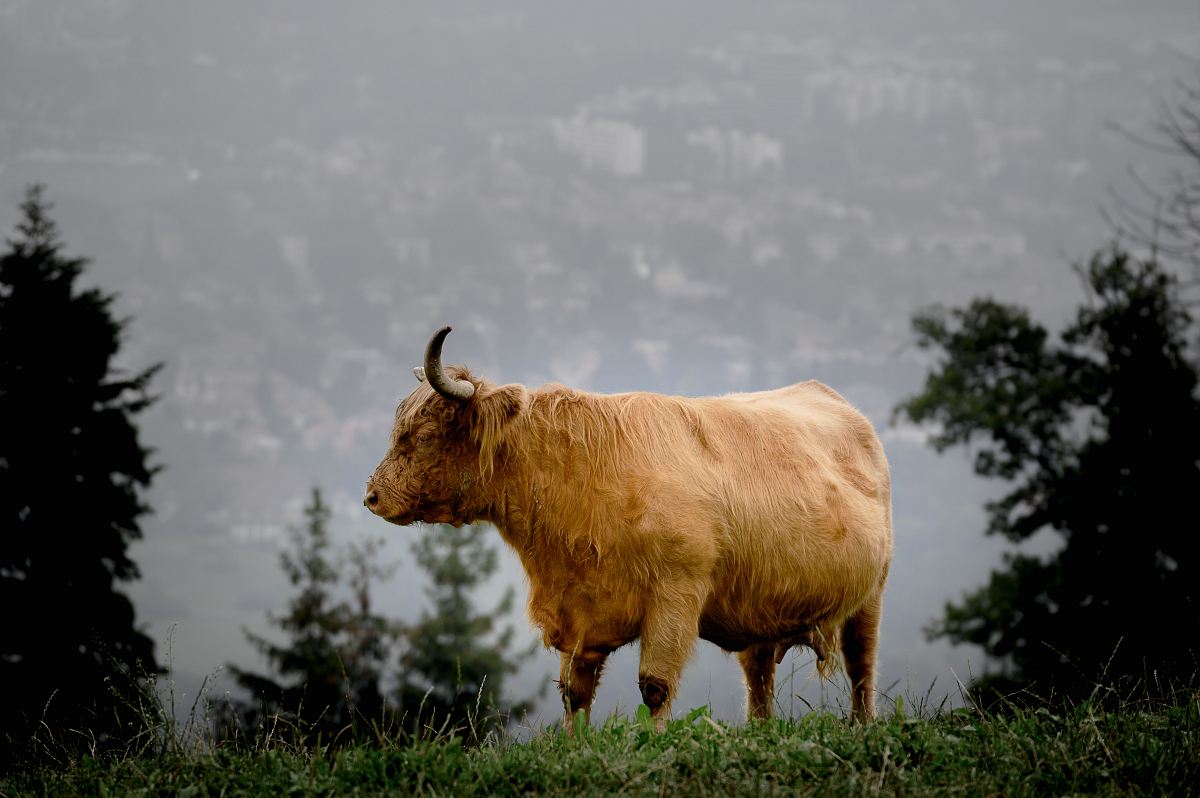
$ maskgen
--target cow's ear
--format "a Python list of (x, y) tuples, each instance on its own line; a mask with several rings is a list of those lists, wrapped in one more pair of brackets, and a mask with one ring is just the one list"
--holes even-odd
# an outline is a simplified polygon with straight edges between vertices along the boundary
[(476, 423), (481, 422), (488, 426), (502, 426), (511, 420), (523, 410), (529, 394), (523, 385), (511, 384), (499, 386), (481, 386), (477, 394), (471, 401)]
[(490, 386), (485, 385), (480, 386), (475, 396), (469, 401), (470, 425), (474, 436), (484, 452), (494, 452), (499, 443), (507, 424), (523, 411), (528, 401), (528, 393), (524, 386), (517, 384)]

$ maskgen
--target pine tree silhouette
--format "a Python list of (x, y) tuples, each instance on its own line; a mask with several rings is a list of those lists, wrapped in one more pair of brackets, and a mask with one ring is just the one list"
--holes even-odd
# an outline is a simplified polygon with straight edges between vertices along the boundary
[(513, 593), (511, 587), (491, 612), (477, 612), (468, 594), (497, 570), (497, 552), (485, 544), (486, 527), (435, 525), (424, 528), (412, 548), (418, 563), (432, 581), (426, 592), (433, 609), (423, 611), (417, 623), (403, 630), (400, 681), (396, 693), (407, 731), (420, 730), (453, 731), (474, 743), (530, 710), (531, 701), (507, 702), (503, 699), (505, 682), (532, 650), (510, 654), (513, 627), (504, 627), (493, 637), (498, 621), (512, 609)]
[[(316, 487), (305, 510), (305, 524), (291, 529), (291, 547), (281, 555), (281, 565), (297, 592), (288, 603), (287, 613), (270, 619), (288, 638), (281, 644), (246, 631), (246, 636), (268, 660), (275, 675), (266, 675), (229, 665), (238, 683), (254, 696), (250, 703), (232, 703), (219, 708), (219, 734), (228, 737), (238, 731), (251, 737), (268, 733), (311, 744), (342, 745), (387, 731), (392, 724), (384, 701), (381, 678), (395, 633), (393, 624), (372, 610), (370, 584), (387, 575), (388, 569), (377, 564), (378, 540), (350, 550), (348, 574), (331, 556), (328, 526), (330, 511)], [(353, 599), (348, 601), (338, 595), (340, 587), (348, 587)]]
[(41, 186), (28, 188), (17, 233), (0, 259), (0, 529), (0, 679), (5, 691), (0, 703), (0, 748), (15, 757), (43, 743), (78, 751), (112, 745), (141, 729), (141, 677), (156, 671), (152, 641), (135, 627), (134, 608), (117, 585), (138, 577), (138, 569), (127, 553), (129, 544), (142, 536), (138, 520), (150, 509), (139, 499), (154, 475), (133, 418), (153, 401), (146, 389), (158, 366), (126, 376), (112, 366), (126, 322), (112, 317), (113, 296), (98, 289), (81, 290), (76, 286), (87, 265), (86, 259), (66, 257)]

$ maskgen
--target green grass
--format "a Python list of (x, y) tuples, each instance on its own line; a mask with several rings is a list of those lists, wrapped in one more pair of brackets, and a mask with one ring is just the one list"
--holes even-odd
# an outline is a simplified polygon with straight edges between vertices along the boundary
[(1200, 795), (1200, 695), (1191, 690), (1168, 702), (1129, 702), (1107, 710), (1098, 702), (1085, 702), (1060, 712), (1012, 707), (997, 715), (962, 709), (926, 717), (907, 716), (902, 705), (878, 721), (861, 727), (822, 711), (797, 719), (730, 725), (711, 720), (703, 709), (671, 722), (665, 733), (655, 733), (644, 712), (636, 718), (614, 717), (592, 728), (580, 725), (574, 737), (550, 728), (527, 742), (505, 741), (467, 750), (457, 739), (444, 736), (403, 747), (386, 742), (336, 751), (300, 750), (279, 745), (261, 745), (253, 749), (206, 745), (188, 750), (164, 745), (160, 753), (82, 760), (57, 769), (42, 768), (0, 777), (0, 795), (97, 796), (356, 796), (402, 794), (458, 796), (548, 794), (575, 795), (862, 795)]

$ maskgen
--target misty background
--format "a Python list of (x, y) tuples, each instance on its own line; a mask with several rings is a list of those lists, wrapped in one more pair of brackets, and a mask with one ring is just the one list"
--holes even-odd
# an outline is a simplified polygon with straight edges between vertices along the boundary
[[(144, 576), (127, 588), (181, 695), (189, 697), (227, 662), (262, 667), (242, 628), (272, 636), (266, 613), (281, 611), (289, 591), (277, 555), (314, 484), (331, 500), (335, 540), (386, 537), (383, 556), (401, 563), (396, 577), (375, 591), (379, 611), (411, 620), (423, 602), (422, 579), (408, 551), (414, 533), (384, 524), (360, 506), (364, 482), (385, 450), (393, 412), (434, 329), (454, 324), (444, 357), (496, 382), (563, 382), (586, 390), (717, 394), (822, 379), (875, 421), (890, 457), (894, 485), (896, 553), (885, 601), (879, 684), (890, 693), (957, 697), (956, 679), (983, 670), (980, 652), (925, 641), (921, 627), (997, 565), (1005, 543), (983, 538), (983, 502), (1001, 489), (972, 477), (968, 451), (934, 455), (917, 429), (889, 424), (890, 408), (921, 385), (929, 361), (913, 345), (908, 321), (918, 308), (986, 295), (1023, 304), (1055, 330), (1083, 291), (1070, 267), (1112, 237), (1098, 209), (1137, 174), (1152, 182), (1172, 165), (1122, 132), (1148, 130), (1177, 80), (1193, 79), (1200, 52), (1200, 6), (1175, 0), (1019, 0), (1015, 2), (549, 2), (155, 2), (151, 0), (0, 0), (0, 229), (10, 234), (26, 184), (45, 182), (69, 253), (94, 259), (84, 279), (119, 293), (115, 316), (131, 316), (120, 358), (130, 372), (164, 361), (151, 387), (163, 398), (140, 418), (142, 438), (164, 469), (146, 498), (154, 510), (130, 553)], [(701, 642), (683, 680), (677, 710), (708, 703), (719, 718), (740, 719), (744, 700), (737, 661)], [(597, 694), (596, 715), (638, 705), (636, 645), (615, 653)], [(807, 651), (784, 660), (779, 698), (783, 711), (821, 698)], [(517, 699), (536, 692), (557, 673), (557, 655), (539, 651), (510, 683)], [(496, 535), (503, 567), (479, 600), (487, 606), (524, 577)], [(534, 724), (559, 718), (558, 692), (545, 691)], [(522, 643), (537, 638), (520, 610), (512, 618)]]

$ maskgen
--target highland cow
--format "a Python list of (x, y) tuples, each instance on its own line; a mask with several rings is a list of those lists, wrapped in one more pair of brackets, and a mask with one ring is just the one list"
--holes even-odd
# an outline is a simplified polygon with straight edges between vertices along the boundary
[(763, 392), (692, 398), (637, 392), (601, 396), (554, 384), (531, 390), (519, 384), (495, 385), (460, 367), (442, 367), (441, 351), (449, 326), (430, 340), (416, 388), (398, 407), (388, 452), (366, 485), (365, 505), (393, 524), (490, 522), (518, 555), (530, 581), (529, 616), (561, 658), (560, 681), (568, 727), (575, 713), (589, 709), (607, 656), (619, 647), (640, 639), (639, 686), (643, 700), (661, 728), (697, 637), (737, 654), (746, 678), (749, 717), (771, 717), (775, 668), (789, 648), (803, 644), (815, 650), (819, 675), (831, 676), (840, 652), (851, 687), (851, 718), (873, 718), (877, 643), (885, 583), (892, 555), (890, 476), (884, 453), (870, 422), (835, 391), (815, 380)]

